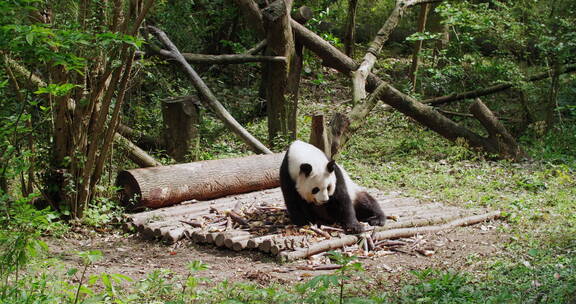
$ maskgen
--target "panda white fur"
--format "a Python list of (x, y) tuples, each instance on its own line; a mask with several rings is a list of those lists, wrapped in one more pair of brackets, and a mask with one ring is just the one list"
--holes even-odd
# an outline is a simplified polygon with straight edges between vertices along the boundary
[(310, 144), (300, 141), (295, 141), (289, 147), (284, 157), (280, 170), (280, 179), (281, 187), (287, 209), (292, 222), (297, 225), (305, 225), (310, 223), (325, 224), (341, 223), (347, 232), (354, 233), (362, 233), (363, 227), (358, 221), (364, 221), (374, 226), (380, 226), (384, 225), (386, 217), (375, 199), (352, 181), (346, 171), (333, 161), (329, 160), (322, 151)]

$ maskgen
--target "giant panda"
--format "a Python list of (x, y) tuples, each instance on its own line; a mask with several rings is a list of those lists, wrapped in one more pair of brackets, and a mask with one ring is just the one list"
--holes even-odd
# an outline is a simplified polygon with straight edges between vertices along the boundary
[(386, 218), (377, 201), (370, 195), (352, 181), (346, 171), (332, 160), (328, 159), (322, 151), (310, 144), (300, 141), (295, 141), (288, 148), (280, 168), (280, 182), (283, 195), (289, 216), (293, 224), (301, 226), (311, 223), (320, 224), (329, 224), (338, 223), (342, 225), (347, 233), (360, 233), (364, 229), (360, 221), (368, 222), (371, 226), (384, 226)]

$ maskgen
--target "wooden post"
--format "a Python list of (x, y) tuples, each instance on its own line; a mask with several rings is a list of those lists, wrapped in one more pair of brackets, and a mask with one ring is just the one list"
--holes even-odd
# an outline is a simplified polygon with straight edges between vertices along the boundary
[(331, 146), (329, 142), (326, 125), (324, 118), (324, 115), (312, 115), (312, 121), (310, 138), (309, 142), (316, 147), (324, 152), (329, 159), (332, 156), (331, 151)]
[(191, 96), (187, 96), (184, 98), (179, 98), (164, 100), (162, 104), (164, 142), (166, 143), (167, 153), (177, 161), (182, 162), (193, 160), (196, 157), (190, 157), (190, 152), (195, 148), (195, 144), (198, 137), (198, 130), (197, 126), (200, 122), (198, 105), (200, 102)]

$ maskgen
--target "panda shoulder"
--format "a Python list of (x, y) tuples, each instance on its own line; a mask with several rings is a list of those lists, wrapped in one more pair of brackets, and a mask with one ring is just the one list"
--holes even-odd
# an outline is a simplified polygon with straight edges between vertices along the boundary
[(346, 188), (347, 192), (353, 202), (356, 197), (358, 193), (363, 191), (363, 188), (356, 184), (350, 177), (348, 173), (343, 167), (343, 166), (338, 164), (338, 168), (339, 168), (342, 174), (343, 181)]

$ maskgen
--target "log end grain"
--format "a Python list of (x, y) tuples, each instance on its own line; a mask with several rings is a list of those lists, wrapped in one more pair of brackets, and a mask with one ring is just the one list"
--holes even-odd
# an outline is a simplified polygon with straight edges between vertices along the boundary
[(117, 193), (119, 200), (127, 209), (132, 210), (139, 209), (142, 195), (140, 187), (138, 182), (134, 176), (128, 171), (124, 170), (124, 171), (119, 172), (116, 181), (116, 185), (120, 188)]

